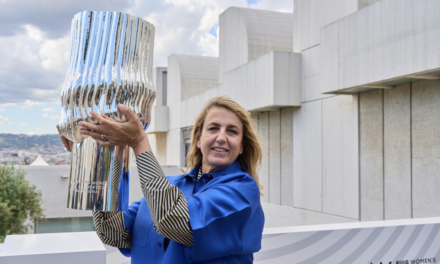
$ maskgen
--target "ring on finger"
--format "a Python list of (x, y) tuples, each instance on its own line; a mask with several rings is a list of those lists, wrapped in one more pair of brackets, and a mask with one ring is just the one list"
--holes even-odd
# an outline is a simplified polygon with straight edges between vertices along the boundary
[(107, 135), (103, 134), (102, 133), (101, 138), (103, 141), (107, 141), (106, 136)]

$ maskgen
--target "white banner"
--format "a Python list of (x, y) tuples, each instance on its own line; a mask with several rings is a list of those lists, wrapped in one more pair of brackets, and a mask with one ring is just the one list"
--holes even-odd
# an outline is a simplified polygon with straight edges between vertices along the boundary
[(346, 264), (358, 263), (365, 264), (405, 264), (438, 263), (440, 259), (440, 218), (428, 218), (424, 219), (416, 219), (370, 222), (309, 226), (304, 226), (280, 228), (269, 228), (264, 230), (262, 250), (254, 255), (254, 263), (258, 264), (281, 263), (297, 264), (304, 263), (311, 264), (324, 263), (333, 264), (337, 263)]

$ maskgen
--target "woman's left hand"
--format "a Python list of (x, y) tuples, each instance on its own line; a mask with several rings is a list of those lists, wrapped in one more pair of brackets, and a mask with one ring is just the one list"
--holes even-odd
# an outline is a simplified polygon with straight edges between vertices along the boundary
[[(82, 134), (91, 136), (94, 139), (102, 146), (123, 146), (127, 145), (133, 148), (136, 155), (146, 151), (151, 151), (151, 148), (149, 144), (148, 139), (144, 131), (142, 124), (139, 120), (139, 118), (130, 108), (123, 105), (118, 105), (118, 110), (125, 115), (127, 119), (122, 122), (112, 120), (93, 111), (91, 111), (91, 115), (98, 122), (95, 124), (83, 121), (78, 124), (83, 127), (80, 131)], [(105, 142), (103, 139), (103, 135), (105, 135)]]

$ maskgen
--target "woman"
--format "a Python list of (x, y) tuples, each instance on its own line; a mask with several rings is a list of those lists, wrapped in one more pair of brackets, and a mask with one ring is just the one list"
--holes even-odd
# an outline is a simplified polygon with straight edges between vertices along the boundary
[[(80, 123), (82, 133), (96, 139), (102, 146), (117, 145), (129, 145), (135, 153), (144, 198), (130, 205), (126, 212), (93, 212), (95, 229), (103, 243), (119, 248), (124, 255), (132, 257), (132, 263), (253, 263), (253, 253), (260, 250), (264, 218), (260, 202), (260, 186), (256, 170), (257, 166), (261, 162), (262, 152), (248, 112), (242, 107), (227, 97), (222, 96), (213, 99), (207, 104), (198, 117), (193, 128), (191, 146), (186, 163), (192, 170), (188, 173), (172, 177), (165, 176), (153, 154), (146, 135), (138, 117), (127, 107), (119, 105), (119, 110), (127, 116), (127, 121), (122, 123), (115, 122), (92, 113), (98, 124), (84, 122)], [(69, 150), (71, 144), (62, 136), (63, 142)]]

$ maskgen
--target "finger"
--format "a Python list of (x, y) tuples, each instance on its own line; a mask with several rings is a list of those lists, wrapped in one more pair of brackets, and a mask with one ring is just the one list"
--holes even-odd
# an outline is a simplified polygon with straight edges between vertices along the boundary
[(97, 140), (102, 138), (102, 133), (92, 131), (88, 130), (85, 130), (83, 127), (80, 131), (81, 134), (88, 135), (94, 139)]
[(107, 116), (108, 115), (101, 114), (102, 117), (106, 120), (112, 122), (123, 123), (125, 121), (127, 120), (118, 120), (115, 116), (115, 119), (112, 118)]
[(101, 116), (103, 119), (112, 120), (113, 120), (113, 119), (104, 114), (101, 114)]
[(87, 130), (86, 130), (81, 134), (88, 135), (98, 142), (101, 146), (113, 146), (117, 144), (111, 142), (111, 136), (110, 139), (108, 135), (106, 135), (106, 141), (102, 140), (103, 138), (103, 134), (97, 133), (98, 132), (94, 132)]
[(68, 143), (69, 143), (67, 138), (66, 138), (62, 135), (60, 135), (60, 138), (62, 142), (64, 145), (68, 145)]
[(95, 120), (100, 124), (103, 124), (105, 120), (102, 116), (102, 115), (99, 114), (94, 111), (91, 111), (90, 113)]
[(68, 152), (71, 152), (71, 146), (72, 146), (67, 138), (66, 138), (62, 135), (60, 135), (60, 138), (64, 146)]
[(131, 108), (123, 105), (121, 104), (119, 104), (118, 107), (119, 110), (126, 116), (128, 120), (134, 120), (138, 119), (137, 115), (133, 112)]
[[(83, 129), (84, 131), (88, 131), (87, 130), (94, 132), (92, 131), (100, 132), (99, 125), (84, 121), (80, 121), (82, 122), (78, 122), (80, 123), (78, 124), (84, 128), (81, 128), (80, 133), (83, 133)], [(84, 129), (85, 127), (85, 130)]]
[(61, 136), (60, 128), (59, 130), (59, 125), (56, 125), (56, 127), (58, 131), (58, 132)]

